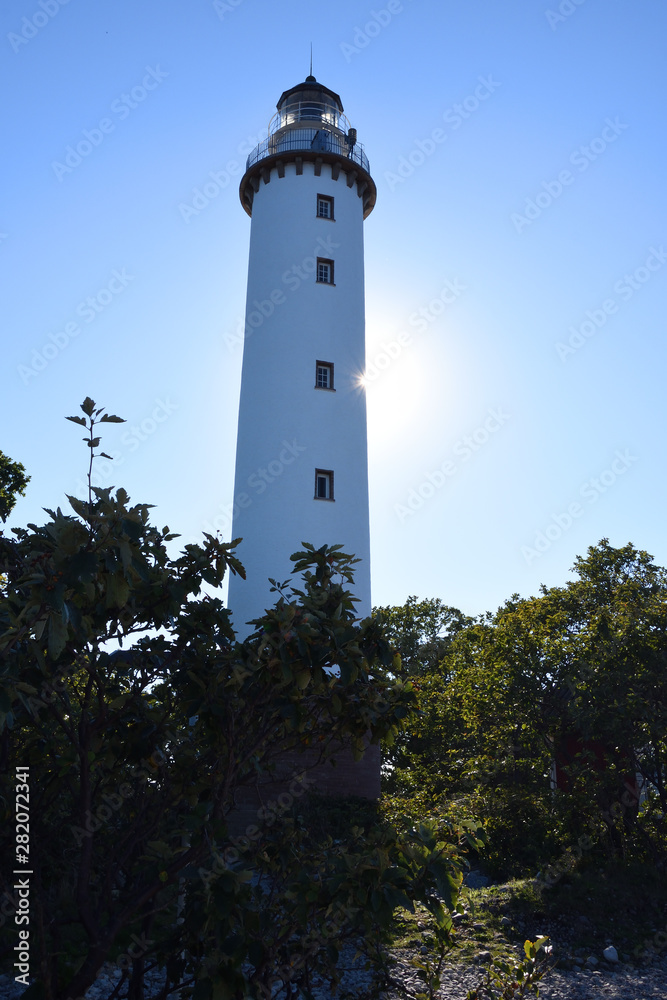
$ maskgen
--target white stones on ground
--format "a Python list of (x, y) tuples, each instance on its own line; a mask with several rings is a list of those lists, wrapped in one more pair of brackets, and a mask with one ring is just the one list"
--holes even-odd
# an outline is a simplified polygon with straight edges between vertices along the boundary
[(589, 955), (586, 960), (586, 965), (591, 968), (594, 968), (598, 963), (597, 957), (593, 955)]
[(609, 946), (603, 950), (603, 957), (608, 961), (614, 963), (618, 963), (619, 959), (617, 951), (613, 946)]
[(478, 870), (472, 868), (464, 877), (463, 881), (466, 886), (473, 889), (483, 888), (489, 886), (491, 882), (490, 878), (481, 874)]

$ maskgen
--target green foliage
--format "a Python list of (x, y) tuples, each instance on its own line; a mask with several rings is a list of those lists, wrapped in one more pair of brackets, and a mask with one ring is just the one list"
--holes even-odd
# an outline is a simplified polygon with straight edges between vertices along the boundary
[(344, 840), (350, 836), (354, 828), (368, 834), (376, 826), (385, 820), (385, 816), (377, 801), (351, 795), (347, 796), (321, 795), (315, 790), (310, 790), (295, 808), (295, 820), (308, 834), (309, 838), (319, 842), (325, 842), (329, 840)]
[(457, 609), (444, 605), (439, 599), (417, 600), (416, 596), (409, 596), (405, 605), (377, 607), (373, 608), (373, 616), (383, 629), (384, 634), (395, 646), (401, 657), (400, 673), (411, 677), (436, 671), (443, 662), (445, 655), (450, 647), (453, 636), (472, 621)]
[(66, 419), (83, 427), (89, 432), (83, 439), (90, 450), (87, 476), (88, 480), (88, 501), (92, 502), (93, 493), (92, 482), (92, 470), (95, 457), (102, 457), (108, 460), (113, 460), (111, 456), (104, 452), (94, 450), (99, 447), (101, 438), (95, 434), (95, 426), (99, 423), (122, 423), (126, 420), (115, 415), (107, 414), (103, 408), (96, 408), (95, 403), (90, 397), (86, 397), (80, 408), (85, 416), (83, 417), (77, 415), (67, 417)]
[[(220, 599), (203, 591), (218, 588), (228, 571), (244, 573), (234, 549), (210, 535), (173, 557), (166, 547), (177, 535), (151, 525), (149, 504), (132, 504), (124, 490), (93, 489), (86, 500), (68, 497), (72, 514), (48, 510), (49, 520), (0, 538), (0, 770), (30, 788), (30, 843), (19, 849), (11, 840), (16, 786), (4, 780), (0, 801), (3, 873), (23, 863), (30, 877), (31, 983), (25, 998), (81, 998), (106, 962), (115, 962), (133, 999), (141, 997), (144, 971), (158, 963), (167, 973), (162, 998), (175, 988), (197, 1000), (266, 998), (280, 985), (293, 995), (311, 996), (314, 975), (338, 983), (337, 960), (343, 943), (363, 940), (362, 953), (380, 976), (389, 976), (386, 949), (396, 909), (421, 905), (430, 915), (439, 958), (421, 968), (430, 995), (437, 986), (443, 956), (453, 943), (451, 913), (457, 903), (467, 851), (482, 849), (485, 834), (474, 821), (458, 823), (448, 816), (390, 819), (371, 804), (309, 803), (301, 799), (310, 769), (346, 743), (360, 757), (370, 740), (392, 742), (415, 711), (416, 695), (411, 682), (395, 677), (396, 654), (376, 620), (356, 621), (350, 584), (355, 560), (337, 546), (305, 547), (292, 558), (304, 581), (299, 589), (276, 584), (277, 600), (245, 642), (237, 642)], [(297, 761), (286, 804), (269, 804), (241, 837), (232, 834), (238, 794), (273, 778), (286, 760)], [(90, 467), (100, 445), (99, 424), (122, 422), (87, 398), (71, 422), (85, 427)], [(5, 908), (0, 916), (0, 947), (11, 951), (16, 937)], [(320, 825), (303, 821), (316, 809)], [(11, 899), (12, 881), (0, 886)]]
[(507, 962), (500, 960), (494, 960), (490, 964), (486, 979), (482, 985), (468, 993), (466, 1000), (513, 1000), (531, 993), (540, 994), (537, 985), (545, 976), (550, 966), (547, 949), (548, 938), (544, 937), (534, 941), (526, 940), (524, 944), (525, 959), (520, 962)]
[[(246, 642), (237, 643), (221, 600), (203, 592), (204, 583), (216, 589), (228, 571), (243, 573), (233, 547), (209, 535), (172, 557), (166, 545), (177, 536), (151, 524), (149, 504), (132, 504), (125, 491), (90, 488), (88, 501), (68, 497), (73, 514), (50, 510), (48, 522), (16, 531), (14, 540), (0, 536), (0, 565), (7, 578), (0, 600), (0, 764), (5, 775), (27, 767), (30, 787), (30, 832), (31, 962), (36, 979), (26, 996), (81, 997), (105, 962), (115, 961), (137, 996), (146, 963), (163, 964), (170, 984), (202, 998), (267, 996), (273, 983), (286, 983), (306, 994), (315, 972), (336, 980), (335, 964), (341, 943), (363, 934), (369, 958), (382, 968), (382, 948), (396, 907), (423, 904), (446, 940), (461, 879), (464, 845), (479, 842), (476, 832), (429, 820), (400, 830), (385, 820), (341, 827), (340, 838), (314, 836), (293, 816), (264, 812), (264, 821), (240, 840), (228, 832), (238, 792), (272, 777), (279, 762), (312, 748), (295, 778), (295, 796), (313, 760), (323, 760), (345, 741), (361, 756), (368, 738), (393, 740), (417, 702), (411, 683), (391, 678), (395, 654), (376, 622), (356, 622), (350, 591), (354, 560), (336, 546), (317, 549), (308, 544), (292, 558), (304, 581), (300, 589), (278, 589), (278, 598)], [(86, 428), (91, 460), (99, 446), (98, 424), (120, 422), (87, 398), (73, 422)], [(5, 782), (2, 796), (3, 872), (12, 871), (13, 789)], [(3, 946), (14, 943), (10, 924), (0, 929)]]
[[(631, 852), (657, 863), (665, 857), (667, 800), (667, 575), (648, 554), (629, 545), (615, 550), (605, 538), (575, 563), (576, 578), (563, 587), (541, 588), (540, 596), (523, 600), (515, 596), (495, 613), (468, 623), (449, 638), (442, 662), (421, 672), (416, 685), (420, 707), (394, 748), (385, 752), (384, 786), (391, 795), (420, 796), (424, 804), (447, 798), (458, 811), (481, 818), (491, 841), (484, 861), (495, 873), (533, 872), (562, 851), (561, 845), (592, 833), (596, 845), (609, 856)], [(639, 815), (627, 780), (637, 772), (651, 789)], [(567, 789), (552, 790), (550, 777), (555, 755), (568, 781)]]
[[(667, 872), (639, 860), (628, 859), (608, 861), (598, 853), (587, 852), (586, 861), (551, 887), (540, 879), (536, 884), (540, 893), (539, 910), (546, 915), (548, 923), (578, 928), (578, 939), (576, 943), (594, 953), (599, 953), (613, 934), (614, 944), (619, 953), (627, 953), (637, 964), (641, 963), (645, 944), (653, 945), (653, 950), (658, 953), (664, 945), (664, 935), (656, 935), (656, 930), (664, 930), (667, 919)], [(582, 926), (577, 919), (584, 914), (587, 922)]]
[[(307, 543), (291, 558), (303, 581), (296, 587), (273, 582), (277, 600), (245, 642), (238, 642), (216, 591), (227, 572), (244, 573), (234, 547), (210, 535), (174, 556), (167, 546), (178, 536), (151, 523), (150, 504), (132, 504), (124, 490), (93, 489), (86, 500), (68, 497), (71, 512), (47, 511), (49, 519), (0, 538), (0, 769), (12, 777), (19, 765), (30, 769), (30, 849), (20, 852), (6, 838), (13, 825), (14, 788), (5, 782), (1, 796), (3, 872), (31, 863), (31, 951), (37, 977), (28, 997), (82, 996), (106, 961), (117, 962), (136, 997), (148, 962), (167, 970), (167, 983), (200, 1000), (266, 997), (279, 985), (308, 998), (316, 975), (335, 985), (340, 948), (353, 941), (386, 985), (393, 981), (387, 952), (397, 911), (427, 913), (433, 948), (413, 958), (427, 998), (436, 995), (455, 938), (452, 920), (469, 858), (500, 874), (542, 871), (543, 891), (600, 860), (637, 859), (665, 867), (667, 797), (667, 575), (644, 551), (601, 543), (575, 562), (576, 579), (524, 601), (515, 596), (496, 612), (473, 621), (437, 601), (409, 600), (405, 608), (377, 608), (373, 619), (357, 621), (350, 589), (356, 560), (337, 545), (317, 549)], [(310, 769), (345, 744), (360, 758), (370, 739), (384, 744), (386, 797), (380, 804), (302, 795)], [(535, 989), (547, 965), (539, 942), (529, 943), (522, 962), (495, 961), (472, 999), (523, 996)], [(235, 802), (245, 790), (273, 780), (286, 760), (295, 761), (289, 805), (260, 810), (259, 824), (234, 837)], [(89, 471), (100, 447), (99, 425), (123, 422), (87, 398), (71, 421), (85, 428)], [(22, 467), (1, 456), (6, 505), (25, 487)], [(637, 770), (649, 785), (641, 811), (623, 781)], [(549, 772), (558, 753), (568, 788), (552, 791)], [(0, 915), (0, 947), (12, 948), (15, 929)]]
[(5, 522), (13, 509), (19, 495), (24, 495), (30, 477), (26, 475), (24, 466), (20, 463), (13, 461), (0, 450), (0, 519)]
[(411, 679), (420, 696), (421, 712), (391, 745), (383, 745), (383, 790), (392, 795), (412, 795), (427, 787), (432, 795), (438, 796), (452, 787), (452, 777), (455, 772), (460, 742), (458, 718), (452, 711), (447, 695), (448, 679), (448, 654), (455, 636), (472, 622), (457, 609), (443, 605), (438, 599), (419, 601), (412, 595), (403, 607), (374, 607), (373, 617), (396, 648), (401, 658), (393, 668), (398, 676)]

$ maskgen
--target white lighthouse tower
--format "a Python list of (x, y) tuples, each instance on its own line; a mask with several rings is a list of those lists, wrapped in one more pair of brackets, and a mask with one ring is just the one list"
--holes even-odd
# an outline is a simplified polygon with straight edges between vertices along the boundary
[(354, 589), (361, 618), (371, 612), (366, 402), (360, 379), (365, 367), (363, 221), (374, 207), (376, 191), (366, 156), (344, 114), (340, 97), (310, 75), (304, 82), (282, 93), (266, 139), (250, 154), (240, 186), (241, 203), (252, 219), (234, 494), (233, 537), (243, 537), (239, 553), (248, 577), (230, 579), (229, 603), (238, 632), (247, 633), (246, 622), (261, 615), (275, 601), (267, 578), (285, 580), (292, 574), (289, 556), (307, 541), (317, 546), (338, 543), (361, 560), (356, 568)]

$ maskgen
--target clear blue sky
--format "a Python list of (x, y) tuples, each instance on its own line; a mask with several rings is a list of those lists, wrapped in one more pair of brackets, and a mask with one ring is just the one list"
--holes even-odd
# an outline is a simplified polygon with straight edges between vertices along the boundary
[(306, 77), (311, 40), (316, 78), (339, 93), (369, 157), (379, 197), (365, 228), (369, 423), (373, 597), (375, 604), (402, 603), (409, 594), (439, 598), (470, 613), (495, 609), (507, 596), (566, 581), (575, 556), (606, 535), (615, 546), (631, 541), (667, 565), (665, 422), (667, 231), (665, 212), (665, 120), (667, 11), (662, 0), (506, 0), (304, 3), (120, 0), (5, 0), (0, 16), (5, 155), (0, 237), (3, 333), (0, 448), (24, 464), (33, 479), (10, 524), (44, 519), (40, 508), (66, 504), (64, 493), (81, 492), (87, 454), (76, 427), (64, 421), (87, 394), (129, 422), (106, 430), (102, 445), (117, 458), (103, 478), (156, 505), (155, 519), (192, 540), (231, 503), (241, 351), (229, 343), (243, 315), (250, 222), (237, 197), (246, 153), (265, 129), (280, 93)]

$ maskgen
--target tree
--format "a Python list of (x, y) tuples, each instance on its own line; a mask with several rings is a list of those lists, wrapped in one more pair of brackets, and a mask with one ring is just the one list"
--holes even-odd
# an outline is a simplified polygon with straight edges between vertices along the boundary
[(647, 797), (640, 826), (635, 831), (640, 837), (656, 822), (657, 843), (664, 839), (664, 818), (667, 812), (667, 572), (653, 563), (653, 557), (629, 544), (616, 550), (604, 538), (597, 547), (588, 549), (588, 557), (577, 559), (575, 568), (580, 578), (562, 592), (544, 595), (574, 605), (570, 630), (571, 653), (562, 682), (565, 709), (557, 739), (574, 736), (583, 749), (563, 766), (572, 783), (597, 786), (596, 799), (610, 827), (616, 825), (608, 810), (615, 804), (628, 834), (634, 826), (637, 803), (634, 775), (640, 775)]
[[(94, 489), (89, 481), (88, 501), (67, 497), (74, 515), (52, 510), (45, 525), (14, 529), (14, 540), (0, 534), (0, 568), (6, 577), (0, 596), (0, 763), (4, 779), (0, 807), (3, 822), (0, 953), (13, 959), (18, 979), (27, 985), (26, 999), (81, 998), (106, 962), (114, 962), (122, 977), (111, 996), (127, 981), (130, 1000), (142, 998), (144, 973), (157, 965), (166, 971), (161, 1000), (175, 990), (199, 1000), (271, 997), (279, 984), (292, 995), (312, 996), (314, 974), (336, 983), (340, 943), (364, 938), (363, 952), (381, 974), (389, 975), (383, 949), (395, 910), (421, 903), (430, 915), (437, 944), (436, 956), (416, 960), (430, 997), (437, 988), (443, 957), (454, 942), (452, 914), (461, 884), (466, 850), (481, 848), (485, 836), (476, 823), (426, 818), (417, 825), (390, 822), (376, 814), (335, 840), (313, 835), (299, 815), (310, 768), (347, 742), (360, 756), (368, 738), (392, 740), (416, 705), (412, 684), (394, 679), (396, 656), (377, 623), (354, 618), (353, 559), (337, 546), (305, 547), (292, 558), (302, 587), (281, 586), (275, 607), (257, 620), (254, 635), (238, 643), (220, 599), (203, 593), (203, 585), (217, 588), (227, 571), (243, 573), (234, 547), (208, 535), (173, 558), (166, 547), (175, 535), (151, 525), (148, 504), (132, 504), (124, 490)], [(297, 762), (288, 792), (265, 804), (241, 836), (231, 831), (237, 792), (269, 781), (287, 758)], [(82, 416), (67, 418), (86, 428), (90, 470), (100, 442), (98, 424), (121, 422), (86, 398)], [(521, 972), (526, 989), (541, 976), (533, 957)], [(22, 933), (25, 916), (30, 922), (29, 946)], [(26, 873), (16, 886), (15, 868)]]
[[(31, 962), (38, 965), (38, 977), (26, 996), (79, 997), (91, 985), (104, 962), (114, 961), (130, 981), (130, 996), (140, 997), (146, 963), (166, 966), (164, 994), (177, 983), (196, 985), (198, 996), (266, 996), (272, 982), (289, 980), (292, 954), (300, 977), (317, 967), (335, 977), (335, 942), (311, 937), (335, 910), (339, 939), (364, 931), (380, 934), (395, 908), (419, 897), (432, 909), (445, 936), (451, 928), (438, 899), (444, 895), (454, 905), (464, 863), (457, 845), (474, 835), (446, 829), (444, 839), (428, 827), (402, 838), (386, 824), (365, 840), (355, 837), (342, 849), (308, 845), (281, 803), (232, 844), (228, 823), (239, 789), (271, 777), (286, 753), (321, 747), (294, 775), (293, 803), (303, 790), (305, 769), (347, 740), (360, 755), (367, 739), (391, 738), (415, 704), (411, 685), (386, 679), (395, 655), (376, 624), (355, 622), (353, 597), (344, 585), (352, 580), (353, 559), (336, 547), (305, 547), (293, 560), (305, 583), (284, 593), (246, 641), (238, 644), (219, 598), (202, 594), (203, 584), (218, 587), (227, 571), (243, 572), (233, 547), (209, 535), (174, 558), (167, 553), (171, 531), (151, 525), (148, 504), (131, 504), (126, 492), (90, 488), (88, 501), (68, 497), (74, 515), (48, 510), (49, 520), (0, 538), (0, 565), (7, 578), (0, 600), (0, 754), (3, 773), (17, 780), (2, 791), (3, 831), (14, 830), (16, 790), (29, 786), (29, 840), (3, 846), (3, 873), (23, 864), (30, 873)], [(87, 398), (74, 422), (86, 428), (91, 463), (99, 445), (98, 424), (119, 422)], [(14, 954), (15, 928), (9, 924), (1, 932), (5, 954)], [(3, 883), (5, 901), (13, 897), (14, 879)], [(20, 964), (17, 969), (26, 983), (31, 963)]]
[(382, 606), (373, 608), (373, 616), (401, 655), (401, 675), (413, 677), (435, 671), (443, 661), (454, 636), (463, 628), (471, 623), (471, 619), (455, 608), (445, 605), (438, 599), (429, 599), (418, 601), (416, 596), (410, 596), (403, 606)]
[(420, 710), (391, 744), (383, 746), (383, 787), (387, 793), (414, 796), (418, 789), (423, 790), (431, 801), (452, 786), (452, 778), (456, 770), (455, 762), (460, 742), (457, 721), (452, 715), (447, 693), (448, 679), (447, 654), (457, 633), (471, 624), (472, 620), (457, 609), (443, 604), (439, 599), (419, 600), (411, 595), (404, 605), (373, 608), (373, 617), (400, 654), (399, 676), (411, 679), (419, 693)]
[(13, 509), (18, 495), (24, 495), (30, 477), (26, 475), (24, 466), (20, 463), (13, 461), (0, 450), (0, 519), (5, 522)]
[[(455, 631), (437, 668), (429, 667), (418, 678), (420, 710), (390, 753), (393, 767), (386, 780), (388, 789), (435, 802), (443, 795), (483, 821), (491, 839), (486, 859), (503, 871), (533, 871), (554, 853), (560, 840), (596, 830), (596, 838), (613, 852), (643, 845), (655, 861), (665, 840), (663, 816), (667, 813), (667, 574), (644, 552), (629, 545), (614, 549), (605, 538), (574, 563), (575, 579), (561, 587), (542, 587), (538, 596), (522, 600), (515, 594), (499, 610)], [(648, 796), (637, 825), (637, 800), (631, 784), (634, 772), (643, 776)], [(555, 793), (551, 784), (554, 762), (567, 779)]]

